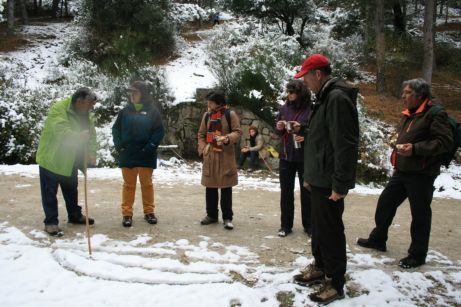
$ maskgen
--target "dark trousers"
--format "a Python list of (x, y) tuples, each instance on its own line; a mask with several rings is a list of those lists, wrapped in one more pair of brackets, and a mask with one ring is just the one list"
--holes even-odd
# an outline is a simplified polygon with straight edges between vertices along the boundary
[(65, 202), (68, 215), (68, 219), (75, 219), (81, 217), (81, 208), (78, 204), (78, 191), (77, 187), (78, 185), (77, 168), (74, 169), (70, 177), (62, 176), (51, 172), (39, 166), (40, 183), (42, 200), (42, 206), (45, 214), (44, 225), (56, 225), (59, 223), (58, 216), (58, 207), (57, 194), (58, 186), (60, 186)]
[(245, 161), (249, 156), (250, 158), (250, 167), (253, 168), (257, 168), (259, 163), (259, 152), (257, 151), (248, 151), (250, 152), (241, 153), (239, 161), (239, 166), (241, 167), (244, 165)]
[(392, 222), (398, 208), (407, 197), (409, 200), (412, 219), (410, 231), (411, 235), (411, 244), (408, 253), (412, 257), (420, 259), (425, 259), (427, 254), (431, 227), (431, 221), (432, 213), (430, 205), (432, 201), (434, 188), (433, 185), (437, 176), (429, 175), (418, 175), (406, 174), (399, 172), (395, 172), (381, 194), (379, 198), (375, 214), (375, 220), (376, 226), (370, 234), (370, 239), (379, 242), (386, 242), (388, 238), (388, 230)]
[(311, 244), (316, 266), (323, 269), (328, 278), (332, 278), (332, 284), (337, 290), (342, 292), (345, 282), (345, 277), (347, 260), (346, 255), (346, 242), (342, 217), (344, 210), (344, 200), (334, 201), (327, 199), (331, 194), (331, 189), (311, 186), (312, 222), (312, 237)]
[[(232, 201), (232, 187), (227, 188), (221, 188), (221, 197), (220, 201), (222, 213), (222, 220), (233, 220)], [(210, 188), (206, 187), (206, 207), (207, 215), (212, 218), (218, 219), (218, 202), (219, 198), (218, 193), (218, 188)]]
[(281, 159), (279, 163), (279, 177), (281, 192), (280, 197), (281, 219), (281, 228), (287, 231), (292, 231), (294, 219), (294, 193), (296, 174), (298, 174), (298, 179), (300, 187), (301, 208), (302, 224), (305, 230), (311, 230), (311, 196), (309, 191), (303, 187), (304, 162), (291, 162)]

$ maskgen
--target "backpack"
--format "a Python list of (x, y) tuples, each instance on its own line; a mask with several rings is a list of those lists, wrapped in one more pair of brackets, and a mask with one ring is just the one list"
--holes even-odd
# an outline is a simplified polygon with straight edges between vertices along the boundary
[[(446, 168), (448, 168), (450, 163), (454, 158), (457, 150), (461, 145), (461, 124), (456, 122), (454, 118), (448, 116), (448, 122), (450, 127), (451, 127), (453, 135), (453, 143), (452, 147), (449, 151), (445, 153), (440, 155), (442, 163)], [(441, 105), (433, 105), (431, 108), (432, 115), (434, 115), (434, 116), (444, 109)]]
[[(229, 132), (232, 132), (231, 121), (230, 112), (231, 114), (231, 109), (226, 109), (224, 112), (225, 117), (228, 124)], [(205, 118), (205, 127), (207, 127), (208, 122), (210, 115), (209, 111), (208, 113), (207, 111)]]

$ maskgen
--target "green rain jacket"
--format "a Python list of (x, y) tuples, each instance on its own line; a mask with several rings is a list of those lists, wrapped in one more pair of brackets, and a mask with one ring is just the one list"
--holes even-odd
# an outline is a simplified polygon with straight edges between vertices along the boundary
[[(57, 102), (50, 108), (40, 139), (36, 158), (36, 162), (42, 167), (56, 174), (69, 177), (72, 173), (77, 154), (85, 144), (80, 138), (81, 126), (78, 116), (71, 106), (71, 97)], [(89, 124), (90, 138), (88, 146), (88, 155), (95, 157), (97, 149), (96, 134), (93, 115), (89, 114)]]

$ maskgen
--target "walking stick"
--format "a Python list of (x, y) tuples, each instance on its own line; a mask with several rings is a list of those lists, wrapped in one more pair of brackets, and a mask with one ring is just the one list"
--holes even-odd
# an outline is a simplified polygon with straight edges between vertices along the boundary
[(88, 153), (88, 145), (87, 143), (84, 147), (84, 194), (84, 198), (86, 226), (87, 240), (89, 254), (91, 258), (92, 253), (90, 236), (89, 221), (88, 207), (87, 194), (87, 173)]
[(273, 173), (273, 171), (265, 159), (265, 158), (262, 157), (260, 153), (259, 155), (260, 159), (262, 159), (264, 163), (270, 172)]

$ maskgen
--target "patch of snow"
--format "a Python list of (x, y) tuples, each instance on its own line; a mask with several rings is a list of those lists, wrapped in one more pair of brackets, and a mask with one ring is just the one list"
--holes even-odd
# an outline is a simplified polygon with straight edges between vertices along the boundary
[[(200, 186), (201, 176), (201, 163), (196, 162), (180, 163), (166, 163), (159, 161), (159, 166), (154, 172), (155, 181), (164, 185), (176, 185), (178, 183), (191, 186), (192, 185)], [(435, 186), (434, 197), (446, 198), (461, 199), (461, 166), (452, 164), (448, 170), (443, 169), (441, 174), (435, 182)], [(280, 189), (278, 177), (273, 175), (265, 177), (252, 175), (243, 173), (239, 175), (239, 184), (235, 187), (235, 191), (253, 189), (271, 191), (279, 191)], [(0, 174), (5, 175), (19, 175), (28, 177), (37, 178), (39, 169), (37, 165), (25, 165), (18, 164), (14, 165), (0, 165)], [(117, 168), (88, 168), (88, 178), (93, 179), (99, 179), (122, 180), (121, 171)], [(356, 188), (349, 192), (354, 193), (368, 195), (379, 195), (384, 187), (371, 184), (369, 185), (356, 185)], [(296, 185), (296, 191), (300, 187)], [(83, 176), (80, 172), (78, 176)], [(169, 164), (173, 166), (166, 166)]]
[[(133, 246), (133, 241), (127, 242), (114, 240), (99, 234), (93, 235), (92, 240), (97, 242), (92, 257), (87, 256), (85, 237), (68, 240), (43, 241), (41, 236), (31, 240), (19, 230), (2, 222), (0, 226), (0, 264), (2, 268), (0, 302), (1, 306), (79, 306), (83, 305), (100, 306), (124, 306), (128, 305), (145, 306), (228, 306), (233, 302), (245, 307), (262, 306), (278, 306), (277, 293), (287, 291), (293, 298), (293, 306), (313, 305), (307, 296), (315, 290), (308, 287), (301, 287), (292, 283), (292, 276), (314, 259), (303, 256), (298, 257), (291, 267), (274, 267), (261, 264), (249, 249), (239, 246), (228, 246), (218, 242), (213, 242), (221, 251), (210, 251), (206, 244), (193, 245), (188, 240), (180, 239), (176, 243), (162, 242), (150, 245), (146, 241), (140, 246)], [(424, 305), (429, 299), (432, 303), (441, 306), (461, 304), (461, 291), (458, 286), (461, 279), (459, 264), (444, 268), (452, 273), (447, 274), (436, 268), (429, 267), (425, 272), (400, 271), (395, 267), (371, 256), (355, 255), (348, 251), (348, 257), (351, 261), (347, 271), (346, 298), (331, 305), (334, 306), (379, 306), (384, 305), (405, 306)], [(177, 249), (195, 251), (185, 255), (186, 263), (178, 258)], [(159, 253), (151, 253), (153, 248), (159, 249)]]

